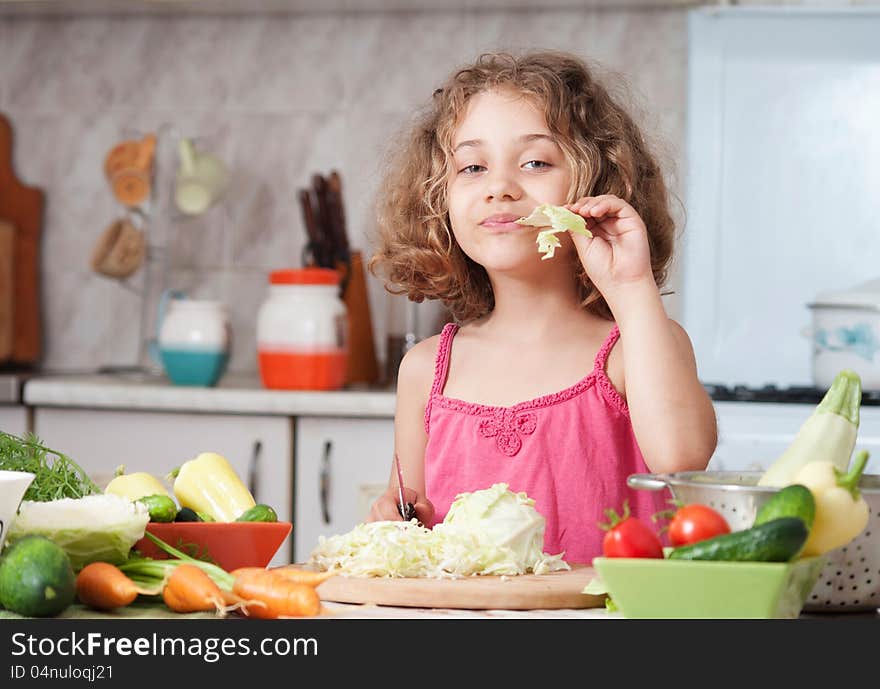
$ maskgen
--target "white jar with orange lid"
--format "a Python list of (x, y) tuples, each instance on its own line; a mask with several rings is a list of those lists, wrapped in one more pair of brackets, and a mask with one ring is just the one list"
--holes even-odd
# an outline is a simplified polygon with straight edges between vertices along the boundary
[(270, 283), (268, 295), (259, 309), (257, 319), (257, 348), (260, 373), (264, 387), (274, 389), (305, 390), (332, 390), (341, 388), (345, 383), (348, 346), (348, 317), (346, 307), (339, 295), (340, 274), (331, 268), (309, 268), (280, 270), (270, 273)]

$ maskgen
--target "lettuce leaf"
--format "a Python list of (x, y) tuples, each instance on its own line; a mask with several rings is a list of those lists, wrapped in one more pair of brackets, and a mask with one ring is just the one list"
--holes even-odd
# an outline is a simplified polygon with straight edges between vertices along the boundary
[(586, 222), (583, 217), (563, 207), (549, 204), (541, 204), (528, 216), (515, 220), (517, 224), (539, 227), (549, 227), (549, 229), (539, 232), (536, 239), (539, 253), (543, 253), (542, 260), (552, 258), (555, 253), (555, 249), (561, 246), (560, 239), (554, 235), (560, 232), (570, 231), (592, 238), (592, 234), (586, 227)]

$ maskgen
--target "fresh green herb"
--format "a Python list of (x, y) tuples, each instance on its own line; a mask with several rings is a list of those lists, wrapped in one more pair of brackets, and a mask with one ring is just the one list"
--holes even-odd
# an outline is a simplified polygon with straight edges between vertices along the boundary
[(22, 438), (0, 431), (0, 469), (33, 473), (35, 477), (25, 494), (23, 500), (39, 502), (46, 502), (64, 498), (78, 498), (102, 492), (82, 468), (66, 455), (48, 448), (34, 434), (28, 433)]

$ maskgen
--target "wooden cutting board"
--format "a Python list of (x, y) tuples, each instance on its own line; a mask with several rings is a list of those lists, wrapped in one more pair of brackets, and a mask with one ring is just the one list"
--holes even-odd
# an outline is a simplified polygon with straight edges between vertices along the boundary
[(15, 228), (14, 257), (14, 293), (15, 297), (12, 354), (4, 363), (30, 366), (39, 362), (42, 346), (39, 281), (40, 263), (40, 244), (42, 228), (44, 197), (42, 189), (27, 186), (17, 178), (12, 165), (13, 140), (11, 123), (0, 113), (0, 218), (9, 221)]
[(15, 227), (9, 222), (0, 217), (0, 363), (7, 361), (11, 356), (13, 351), (14, 311), (13, 259), (15, 235)]
[(540, 575), (500, 576), (477, 576), (454, 579), (410, 578), (375, 578), (334, 576), (316, 588), (322, 600), (334, 602), (428, 608), (532, 610), (536, 609), (591, 608), (604, 606), (605, 596), (585, 594), (581, 591), (596, 576), (593, 567), (574, 563), (571, 570)]

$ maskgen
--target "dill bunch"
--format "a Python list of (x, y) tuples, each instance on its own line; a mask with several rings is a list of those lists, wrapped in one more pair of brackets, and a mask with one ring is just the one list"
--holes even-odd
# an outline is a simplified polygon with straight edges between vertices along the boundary
[(35, 434), (29, 433), (22, 438), (0, 431), (0, 469), (33, 473), (35, 477), (25, 493), (23, 500), (45, 502), (65, 498), (80, 498), (86, 495), (101, 493), (100, 489), (80, 466), (66, 455), (46, 447)]

